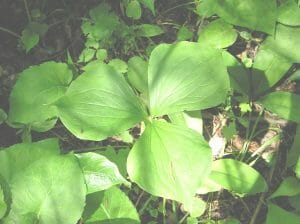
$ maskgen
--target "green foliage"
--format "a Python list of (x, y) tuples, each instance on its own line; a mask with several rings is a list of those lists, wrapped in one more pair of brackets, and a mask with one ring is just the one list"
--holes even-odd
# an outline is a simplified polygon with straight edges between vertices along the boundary
[(300, 103), (299, 105), (300, 100), (300, 96), (296, 94), (288, 92), (278, 91), (276, 92), (270, 93), (260, 100), (260, 103), (267, 109), (271, 111), (281, 117), (285, 119), (300, 123), (299, 110), (300, 112)]
[(80, 166), (82, 170), (85, 177), (85, 181), (87, 186), (87, 192), (88, 194), (107, 189), (115, 185), (119, 184), (126, 183), (126, 181), (121, 175), (116, 165), (108, 160), (107, 158), (101, 155), (96, 153), (89, 152), (87, 153), (77, 154), (76, 157), (78, 158)]
[[(64, 223), (75, 224), (79, 219), (84, 207), (85, 194), (86, 190), (82, 173), (76, 159), (73, 154), (64, 155), (60, 155), (58, 141), (54, 139), (49, 139), (40, 142), (27, 144), (25, 143), (12, 146), (4, 150), (0, 151), (0, 175), (8, 185), (12, 200), (9, 215), (4, 219), (4, 223), (11, 223), (30, 224), (36, 222), (56, 224)], [(68, 210), (63, 209), (68, 207)]]
[(105, 191), (99, 192), (92, 194), (87, 195), (87, 204), (85, 208), (84, 223), (91, 224), (95, 223), (108, 224), (125, 224), (123, 223), (139, 224), (140, 222), (137, 211), (131, 202), (125, 194), (119, 189), (115, 187), (113, 187)]
[(135, 88), (141, 93), (147, 96), (148, 94), (148, 74), (147, 76), (148, 70), (148, 64), (145, 60), (140, 57), (135, 56), (135, 57), (130, 58), (128, 62), (128, 71), (127, 76), (128, 74), (128, 79), (131, 85)]
[(64, 124), (73, 134), (82, 139), (93, 140), (100, 140), (121, 132), (129, 128), (135, 124), (141, 121), (145, 118), (145, 112), (137, 98), (129, 87), (124, 78), (119, 74), (110, 66), (100, 63), (96, 63), (86, 68), (86, 71), (74, 81), (71, 84), (65, 95), (60, 99), (56, 103), (58, 110), (59, 117)]
[(278, 9), (278, 21), (283, 24), (285, 25), (294, 26), (299, 26), (300, 24), (300, 9), (296, 2), (297, 1), (291, 0), (285, 0), (287, 1), (283, 1), (283, 2)]
[(126, 15), (131, 18), (136, 20), (140, 19), (142, 12), (141, 6), (139, 2), (140, 1), (135, 0), (131, 0), (127, 6), (126, 11)]
[(151, 37), (160, 35), (164, 33), (164, 32), (160, 26), (151, 24), (143, 24), (136, 26), (137, 37), (138, 36), (143, 37)]
[(27, 125), (31, 126), (33, 130), (44, 131), (51, 129), (54, 125), (58, 114), (56, 107), (52, 104), (65, 93), (72, 79), (72, 73), (66, 64), (53, 62), (45, 62), (45, 63), (25, 69), (20, 75), (10, 95), (10, 107), (8, 117), (8, 121), (13, 125)]
[(273, 198), (281, 196), (295, 196), (299, 194), (300, 194), (300, 180), (294, 177), (289, 177), (283, 180), (283, 181), (277, 189), (269, 198)]
[(225, 48), (233, 44), (237, 38), (237, 33), (234, 29), (232, 25), (228, 23), (221, 19), (218, 19), (210, 23), (202, 30), (198, 39), (198, 42), (203, 45), (210, 45), (211, 47), (218, 48), (218, 49)]
[(213, 162), (212, 167), (212, 171), (209, 178), (217, 183), (227, 190), (240, 194), (254, 194), (267, 191), (267, 186), (266, 182), (262, 176), (258, 172), (248, 165), (239, 161), (231, 159), (221, 159)]
[[(209, 175), (212, 157), (211, 151), (206, 141), (197, 133), (187, 128), (183, 128), (179, 126), (159, 121), (154, 121), (147, 126), (143, 134), (129, 153), (127, 164), (127, 170), (131, 180), (139, 184), (140, 187), (154, 195), (183, 202), (187, 207), (191, 206), (195, 192), (203, 181)], [(181, 139), (181, 142), (174, 142), (174, 139)], [(188, 173), (196, 178), (190, 178), (186, 174)], [(185, 158), (183, 161), (181, 158)]]
[(164, 44), (160, 45), (154, 49), (150, 57), (148, 71), (149, 105), (150, 113), (155, 116), (159, 115), (168, 114), (185, 110), (197, 110), (212, 107), (224, 102), (229, 90), (229, 81), (225, 66), (222, 62), (221, 55), (219, 51), (212, 48), (199, 46), (197, 43), (187, 42), (180, 42), (172, 45)]
[(267, 217), (266, 224), (273, 224), (292, 223), (299, 223), (300, 217), (300, 216), (297, 215), (293, 213), (287, 211), (271, 203), (268, 206), (268, 213)]
[(4, 195), (1, 185), (0, 186), (0, 221), (5, 214), (7, 210), (7, 205), (5, 199), (4, 200)]

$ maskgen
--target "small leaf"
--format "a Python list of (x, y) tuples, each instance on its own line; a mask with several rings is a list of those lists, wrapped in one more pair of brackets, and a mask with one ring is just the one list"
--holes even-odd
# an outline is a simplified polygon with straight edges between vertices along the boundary
[(198, 40), (199, 44), (205, 45), (209, 45), (215, 48), (225, 48), (231, 45), (236, 41), (237, 37), (237, 33), (231, 24), (229, 24), (222, 19), (218, 19), (211, 22), (205, 27), (204, 27), (199, 36)]
[(96, 53), (96, 57), (98, 60), (103, 61), (107, 59), (108, 54), (106, 49), (98, 49)]
[(131, 18), (135, 20), (141, 19), (140, 18), (142, 14), (142, 10), (140, 4), (137, 0), (131, 0), (127, 6), (126, 11), (126, 15)]
[(180, 41), (190, 40), (193, 36), (193, 32), (192, 32), (185, 26), (183, 26), (178, 30), (177, 35), (177, 40)]
[[(145, 130), (132, 149), (129, 154), (127, 162), (127, 169), (130, 179), (138, 184), (144, 190), (156, 196), (159, 196), (185, 203), (186, 208), (191, 205), (195, 194), (197, 190), (208, 175), (210, 171), (210, 167), (212, 159), (211, 151), (206, 141), (197, 133), (187, 128), (164, 122), (157, 121), (153, 121)], [(173, 140), (178, 138), (178, 142)]]
[(142, 24), (138, 26), (136, 26), (136, 28), (137, 36), (144, 37), (151, 37), (160, 35), (164, 33), (163, 29), (160, 26), (151, 24)]
[(280, 185), (277, 189), (269, 198), (269, 199), (282, 196), (294, 196), (298, 194), (300, 194), (300, 180), (294, 177), (287, 177), (282, 181)]
[(33, 66), (26, 69), (21, 73), (10, 95), (10, 108), (8, 116), (8, 121), (13, 124), (19, 124), (30, 125), (35, 130), (44, 129), (43, 132), (50, 129), (55, 125), (57, 114), (57, 110), (53, 103), (65, 93), (72, 78), (72, 72), (66, 64), (53, 62), (46, 62), (39, 65)]
[(26, 51), (27, 52), (28, 52), (34, 47), (38, 44), (39, 40), (39, 34), (36, 33), (26, 28), (22, 32), (21, 41)]
[(268, 210), (266, 224), (276, 224), (291, 223), (295, 224), (299, 223), (300, 219), (300, 216), (297, 215), (293, 213), (287, 211), (273, 204), (274, 203), (269, 203), (268, 206)]
[(233, 159), (221, 159), (213, 162), (212, 171), (209, 178), (226, 189), (233, 192), (240, 194), (245, 194), (249, 195), (267, 191), (267, 186), (266, 182), (262, 176), (253, 168), (246, 164)]
[[(88, 194), (85, 211), (89, 215), (84, 217), (84, 223), (89, 224), (99, 223), (108, 224), (139, 224), (140, 222), (137, 211), (132, 203), (129, 199), (121, 190), (116, 187), (113, 187), (109, 189), (102, 192), (92, 194)], [(97, 200), (97, 196), (100, 200)], [(97, 201), (95, 203), (95, 198)], [(96, 203), (99, 201), (99, 204)]]
[(222, 62), (222, 56), (219, 50), (212, 48), (199, 46), (199, 43), (185, 42), (179, 42), (175, 44), (161, 44), (152, 51), (149, 62), (148, 75), (148, 83), (150, 104), (149, 107), (151, 115), (157, 116), (166, 114), (170, 114), (186, 110), (189, 111), (198, 110), (213, 107), (225, 101), (229, 88), (229, 80), (225, 65)]
[(285, 0), (283, 2), (278, 9), (278, 21), (283, 24), (293, 26), (299, 26), (300, 24), (300, 9), (295, 0)]
[(126, 183), (127, 185), (127, 181), (121, 175), (116, 165), (103, 156), (92, 152), (87, 152), (89, 153), (75, 154), (78, 159), (84, 175), (85, 176), (85, 180), (87, 187), (87, 193), (93, 193), (99, 191), (105, 190), (115, 185)]
[(202, 215), (205, 211), (206, 207), (206, 202), (205, 202), (199, 198), (194, 197), (194, 198), (190, 206), (189, 207), (185, 207), (185, 205), (182, 206), (184, 206), (184, 210), (188, 212), (189, 212), (191, 217), (198, 217)]
[(128, 85), (122, 75), (116, 72), (111, 66), (101, 63), (94, 63), (85, 68), (85, 72), (74, 81), (71, 84), (65, 95), (61, 99), (56, 102), (58, 109), (59, 116), (63, 123), (73, 134), (79, 138), (89, 140), (101, 140), (126, 130), (144, 119), (146, 114), (141, 104)]
[(128, 68), (127, 63), (120, 59), (113, 59), (109, 61), (108, 65), (112, 66), (118, 73), (123, 74), (127, 72)]
[(300, 123), (299, 110), (300, 112), (300, 95), (295, 94), (293, 93), (280, 91), (276, 91), (269, 94), (264, 97), (264, 98), (260, 100), (260, 103), (267, 109), (281, 117), (287, 120), (290, 120), (295, 122)]
[(78, 62), (82, 62), (87, 63), (93, 59), (95, 55), (96, 51), (95, 49), (89, 48), (85, 48), (81, 53), (79, 57), (79, 58)]
[(139, 0), (142, 4), (146, 6), (152, 13), (154, 16), (156, 15), (155, 10), (155, 3), (154, 5), (155, 0)]
[(80, 219), (85, 203), (86, 187), (84, 183), (84, 178), (78, 163), (73, 154), (61, 155), (57, 139), (48, 139), (34, 143), (26, 143), (14, 145), (6, 149), (0, 151), (0, 175), (8, 184), (10, 188), (12, 197), (12, 201), (10, 213), (4, 220), (4, 224), (13, 223), (29, 224), (34, 223), (57, 224), (74, 224)]

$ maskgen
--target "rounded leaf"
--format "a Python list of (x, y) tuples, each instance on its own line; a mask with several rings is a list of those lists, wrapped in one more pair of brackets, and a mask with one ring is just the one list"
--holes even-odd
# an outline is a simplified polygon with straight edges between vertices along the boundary
[(149, 106), (151, 115), (155, 116), (180, 112), (185, 110), (190, 111), (204, 109), (216, 106), (225, 101), (229, 87), (229, 80), (225, 65), (223, 63), (221, 52), (214, 48), (199, 46), (199, 43), (185, 42), (180, 42), (175, 44), (162, 44), (154, 49), (150, 57), (148, 72), (148, 84), (150, 104)]
[(126, 11), (126, 15), (131, 18), (137, 20), (138, 18), (139, 20), (142, 14), (142, 11), (140, 3), (136, 0), (131, 0), (127, 6)]
[(212, 160), (212, 154), (207, 142), (197, 133), (190, 129), (164, 122), (158, 121), (153, 121), (153, 123), (149, 124), (130, 152), (127, 161), (127, 169), (130, 179), (135, 182), (146, 191), (154, 195), (163, 197), (185, 203), (188, 208), (193, 201), (193, 198), (196, 192), (209, 173)]

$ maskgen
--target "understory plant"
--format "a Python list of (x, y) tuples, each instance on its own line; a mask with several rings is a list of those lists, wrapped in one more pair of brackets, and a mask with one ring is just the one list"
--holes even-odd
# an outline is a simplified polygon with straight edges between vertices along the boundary
[[(119, 186), (129, 189), (133, 183), (154, 196), (180, 203), (189, 218), (187, 223), (198, 223), (197, 218), (205, 212), (207, 203), (199, 196), (226, 189), (236, 197), (260, 194), (268, 209), (266, 224), (299, 223), (300, 171), (299, 130), (298, 126), (294, 143), (288, 155), (287, 167), (291, 167), (295, 176), (285, 178), (274, 193), (267, 195), (272, 174), (267, 181), (253, 166), (260, 153), (254, 154), (250, 160), (244, 155), (217, 158), (219, 154), (214, 152), (202, 134), (202, 110), (228, 107), (228, 99), (236, 101), (239, 106), (247, 104), (251, 115), (258, 104), (262, 113), (270, 111), (285, 119), (299, 123), (300, 96), (292, 92), (274, 91), (274, 87), (290, 70), (294, 71), (294, 63), (300, 63), (300, 27), (299, 8), (295, 0), (282, 1), (278, 6), (275, 0), (260, 1), (232, 0), (195, 0), (195, 11), (202, 21), (213, 18), (199, 33), (197, 41), (180, 41), (157, 44), (147, 59), (146, 55), (133, 56), (126, 62), (116, 59), (112, 60), (106, 53), (120, 38), (131, 36), (124, 50), (133, 49), (136, 39), (160, 35), (164, 32), (158, 25), (144, 24), (126, 26), (107, 3), (102, 3), (89, 11), (89, 17), (82, 21), (81, 29), (86, 38), (85, 47), (77, 62), (84, 64), (75, 72), (73, 63), (50, 61), (28, 67), (21, 72), (10, 94), (10, 106), (6, 121), (10, 126), (20, 130), (23, 142), (0, 150), (0, 219), (3, 224), (15, 223), (22, 224), (43, 223), (48, 224), (103, 223), (142, 223), (135, 207)], [(141, 131), (141, 135), (136, 137), (130, 150), (120, 162), (121, 153), (110, 148), (111, 152), (106, 154), (99, 151), (82, 150), (65, 153), (54, 137), (32, 143), (31, 131), (45, 132), (54, 128), (58, 121), (71, 133), (79, 139), (90, 141), (101, 141), (113, 136), (119, 136), (137, 126)], [(250, 31), (256, 30), (267, 37), (258, 41), (258, 49), (254, 57), (243, 55), (238, 59), (228, 51), (238, 38), (246, 38), (249, 43), (255, 41)], [(155, 15), (154, 1), (131, 1), (122, 2), (127, 17), (134, 20), (140, 19), (143, 5)], [(278, 205), (275, 199), (286, 195), (295, 212), (288, 211)], [(259, 203), (250, 224), (254, 224), (263, 202)], [(254, 137), (255, 127), (249, 133), (249, 141)], [(248, 31), (239, 31), (242, 26)]]

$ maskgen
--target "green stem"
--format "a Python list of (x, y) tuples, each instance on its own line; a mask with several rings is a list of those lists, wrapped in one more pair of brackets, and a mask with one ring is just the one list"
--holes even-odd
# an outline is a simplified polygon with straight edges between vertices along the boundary
[(166, 224), (166, 200), (167, 199), (163, 198), (163, 211), (162, 209), (163, 215), (163, 224)]
[(189, 213), (186, 213), (178, 223), (178, 224), (182, 224), (186, 219), (189, 215)]
[(139, 211), (138, 213), (141, 215), (145, 212), (144, 211), (147, 207), (153, 198), (155, 196), (150, 195), (150, 196), (145, 202), (142, 207)]
[(22, 37), (18, 34), (10, 30), (3, 27), (0, 27), (0, 31), (6, 32), (7, 33), (17, 38), (21, 38)]
[(28, 6), (27, 1), (25, 0), (23, 0), (24, 2), (25, 9), (28, 20), (28, 22), (31, 22), (32, 21)]

